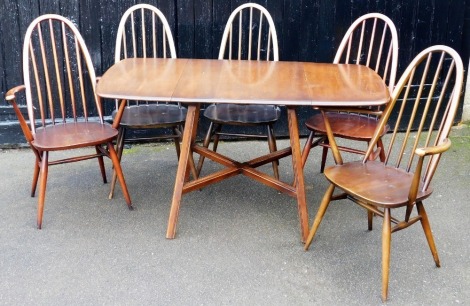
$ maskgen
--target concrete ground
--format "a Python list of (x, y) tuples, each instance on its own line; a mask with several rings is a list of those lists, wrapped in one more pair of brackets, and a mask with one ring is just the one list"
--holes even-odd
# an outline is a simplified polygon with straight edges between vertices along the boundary
[[(376, 218), (373, 232), (368, 232), (366, 214), (361, 208), (345, 200), (331, 205), (309, 251), (304, 251), (300, 236), (295, 199), (240, 176), (183, 196), (176, 239), (167, 241), (165, 235), (177, 161), (172, 144), (135, 145), (124, 153), (122, 164), (135, 209), (131, 212), (127, 209), (119, 187), (114, 200), (108, 200), (109, 185), (102, 184), (96, 160), (50, 167), (42, 231), (37, 230), (35, 224), (37, 199), (29, 196), (34, 157), (28, 149), (0, 149), (0, 305), (81, 305), (85, 304), (122, 305), (381, 305), (381, 218)], [(470, 183), (470, 129), (464, 127), (453, 132), (453, 147), (445, 154), (434, 180), (435, 191), (426, 204), (442, 266), (436, 269), (421, 227), (417, 225), (393, 235), (389, 297), (388, 305), (433, 305), (470, 304)], [(319, 148), (313, 150), (305, 169), (308, 205), (311, 223), (327, 185), (319, 170)], [(251, 142), (224, 142), (219, 147), (221, 152), (231, 152), (241, 161), (266, 150), (266, 143)], [(292, 177), (290, 158), (281, 160), (281, 175), (287, 182)], [(286, 140), (280, 140), (279, 149), (289, 144)], [(108, 178), (112, 175), (109, 160), (107, 164)], [(207, 162), (205, 170), (216, 167)]]

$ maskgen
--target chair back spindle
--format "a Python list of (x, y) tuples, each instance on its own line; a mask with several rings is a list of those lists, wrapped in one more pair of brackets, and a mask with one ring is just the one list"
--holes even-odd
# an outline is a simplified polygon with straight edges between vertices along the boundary
[[(177, 58), (173, 36), (168, 21), (162, 12), (157, 8), (151, 5), (145, 4), (138, 4), (129, 8), (122, 16), (118, 29), (115, 50), (115, 62), (128, 58), (146, 58), (150, 57), (157, 58)], [(128, 101), (128, 106), (144, 104), (151, 104), (147, 101)], [(119, 104), (116, 100), (116, 110)], [(157, 104), (163, 102), (154, 102)]]
[[(23, 71), (31, 132), (35, 134), (36, 124), (43, 126), (47, 124), (65, 123), (68, 119), (76, 122), (81, 120), (88, 121), (90, 117), (95, 117), (102, 121), (102, 111), (95, 93), (96, 78), (92, 63), (83, 39), (71, 22), (62, 16), (54, 15), (43, 15), (34, 23), (29, 26), (26, 32), (23, 50)], [(95, 98), (88, 100), (87, 95)]]
[[(392, 95), (392, 99), (381, 119), (380, 126), (385, 126), (387, 120), (392, 116), (396, 118), (393, 128), (390, 133), (383, 137), (384, 144), (388, 138), (389, 142), (385, 149), (386, 153), (385, 164), (403, 169), (408, 172), (414, 172), (419, 158), (417, 150), (435, 146), (442, 145), (446, 140), (453, 124), (459, 101), (462, 84), (463, 66), (460, 58), (454, 50), (445, 46), (433, 46), (420, 53), (409, 66), (397, 84)], [(441, 154), (435, 154), (428, 158), (423, 167), (421, 190), (426, 190), (430, 183), (440, 158)], [(377, 133), (368, 150), (363, 161), (366, 162), (369, 155), (373, 150), (373, 146), (378, 137)]]
[(398, 41), (397, 32), (393, 22), (387, 16), (377, 13), (369, 13), (358, 18), (348, 29), (341, 42), (334, 59), (333, 63), (340, 63), (364, 65), (371, 68), (381, 76), (386, 82), (391, 93), (395, 84), (397, 64), (398, 62)]
[(270, 60), (279, 61), (279, 56), (277, 35), (273, 19), (265, 8), (259, 5), (253, 3), (249, 3), (240, 6), (232, 12), (228, 20), (223, 34), (221, 46), (219, 53), (218, 59), (257, 60)]
[(145, 58), (149, 57), (160, 58), (176, 58), (176, 50), (174, 45), (174, 41), (168, 21), (160, 10), (153, 6), (145, 4), (139, 4), (128, 9), (123, 15), (120, 22), (117, 33), (117, 37), (115, 49), (115, 63), (125, 58)]

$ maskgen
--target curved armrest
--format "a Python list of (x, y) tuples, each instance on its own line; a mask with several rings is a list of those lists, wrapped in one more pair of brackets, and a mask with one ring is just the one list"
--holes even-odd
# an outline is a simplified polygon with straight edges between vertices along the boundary
[[(450, 139), (446, 138), (442, 144), (435, 146), (423, 148), (418, 148), (414, 151), (419, 157), (418, 161), (410, 189), (409, 194), (409, 202), (405, 217), (406, 221), (410, 217), (411, 211), (416, 199), (421, 179), (422, 168), (423, 168), (424, 157), (428, 155), (433, 155), (442, 153), (446, 151), (450, 148), (451, 144)], [(423, 188), (427, 188), (429, 183), (430, 179), (426, 181), (425, 180)], [(435, 169), (437, 165), (437, 161), (430, 166)]]
[(16, 93), (26, 89), (25, 85), (19, 85), (9, 90), (8, 91), (5, 96), (6, 100), (9, 102), (15, 99), (15, 97)]
[(417, 148), (415, 151), (416, 154), (423, 157), (428, 155), (432, 155), (442, 153), (446, 151), (450, 148), (451, 144), (451, 140), (447, 138), (443, 141), (443, 143), (437, 146), (435, 146), (424, 148)]
[(21, 91), (25, 90), (25, 85), (20, 85), (11, 89), (7, 92), (5, 97), (7, 101), (13, 108), (18, 119), (20, 125), (25, 137), (29, 144), (30, 142), (34, 140), (34, 138), (30, 129), (27, 123), (16, 102), (16, 94)]

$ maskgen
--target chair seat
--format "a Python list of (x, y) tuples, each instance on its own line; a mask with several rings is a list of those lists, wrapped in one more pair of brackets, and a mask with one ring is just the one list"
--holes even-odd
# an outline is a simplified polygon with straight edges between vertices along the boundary
[[(324, 173), (328, 180), (332, 182), (349, 194), (354, 194), (356, 197), (369, 203), (381, 207), (400, 207), (408, 204), (408, 195), (413, 177), (413, 173), (409, 173), (403, 170), (388, 166), (380, 162), (372, 161), (365, 163), (358, 161), (330, 167), (325, 170)], [(429, 187), (426, 191), (418, 191), (417, 200), (422, 200), (428, 197), (432, 192), (432, 188)]]
[[(350, 139), (362, 139), (366, 141), (372, 138), (377, 127), (379, 121), (374, 118), (356, 114), (343, 113), (327, 112), (328, 120), (330, 124), (333, 134), (340, 137)], [(321, 114), (316, 114), (308, 119), (305, 124), (310, 130), (325, 134), (326, 130), (323, 115)], [(382, 133), (383, 136), (388, 130), (388, 125)]]
[(50, 151), (70, 149), (96, 145), (108, 142), (117, 136), (119, 130), (112, 128), (112, 126), (106, 123), (102, 124), (98, 122), (72, 122), (63, 124), (49, 125), (43, 128), (37, 128), (35, 134), (33, 143), (36, 148), (46, 151)]
[(280, 116), (280, 108), (273, 105), (257, 105), (245, 104), (241, 105), (237, 104), (213, 104), (205, 109), (204, 116), (210, 120), (216, 123), (236, 125), (262, 125), (276, 122)]
[[(139, 128), (168, 127), (183, 124), (185, 120), (187, 112), (187, 109), (174, 104), (143, 104), (134, 106), (126, 107), (119, 125), (126, 127)], [(117, 111), (113, 111), (112, 118), (114, 119)]]

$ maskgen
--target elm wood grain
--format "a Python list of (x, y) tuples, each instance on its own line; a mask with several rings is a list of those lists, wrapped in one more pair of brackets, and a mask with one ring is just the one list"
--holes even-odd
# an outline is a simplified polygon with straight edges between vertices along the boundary
[[(351, 162), (326, 168), (324, 174), (330, 184), (321, 202), (305, 245), (305, 250), (308, 250), (329, 205), (334, 200), (346, 198), (366, 209), (368, 213), (368, 228), (372, 230), (372, 215), (383, 217), (382, 240), (382, 300), (387, 301), (390, 264), (391, 234), (406, 228), (420, 221), (435, 263), (439, 268), (440, 262), (423, 201), (432, 194), (431, 182), (443, 153), (452, 146), (448, 137), (458, 108), (463, 82), (463, 63), (457, 52), (447, 46), (437, 45), (428, 48), (419, 53), (409, 65), (395, 87), (390, 102), (387, 106), (362, 161)], [(383, 138), (388, 141), (384, 152), (385, 157), (383, 161), (375, 161), (370, 158), (378, 141)], [(391, 114), (397, 114), (397, 119), (390, 134), (382, 137), (382, 132), (389, 120)], [(403, 219), (399, 219), (392, 216), (392, 212), (404, 213)], [(341, 195), (332, 195), (335, 189), (341, 190)], [(403, 134), (400, 129), (401, 125), (408, 127)], [(395, 208), (406, 208), (401, 210)]]
[[(343, 107), (382, 105), (389, 101), (389, 92), (382, 79), (370, 68), (357, 65), (345, 65), (298, 62), (236, 61), (201, 59), (125, 59), (113, 65), (102, 77), (97, 86), (97, 94), (103, 97), (115, 99), (129, 99), (162, 100), (185, 103), (188, 109), (187, 113), (166, 236), (169, 240), (175, 237), (182, 195), (220, 181), (234, 175), (243, 174), (291, 196), (297, 199), (300, 226), (301, 242), (307, 238), (308, 216), (303, 175), (296, 108), (303, 105), (312, 106)], [(196, 135), (201, 103), (267, 104), (286, 105), (288, 110), (290, 146), (245, 162), (239, 162), (196, 144)], [(283, 182), (256, 169), (258, 166), (292, 155), (292, 161), (295, 184)], [(227, 168), (200, 178), (195, 175), (190, 179), (193, 152), (198, 153), (219, 163)], [(159, 86), (154, 86), (159, 78), (167, 79)], [(225, 84), (228, 79), (233, 86)]]
[[(220, 103), (253, 104), (249, 102), (255, 100), (257, 104), (267, 104), (271, 101), (281, 105), (336, 107), (380, 106), (388, 102), (390, 94), (382, 79), (372, 69), (360, 65), (304, 62), (291, 62), (237, 61), (202, 59), (189, 59), (129, 58), (116, 63), (105, 72), (97, 85), (97, 94), (104, 98), (129, 100), (170, 101), (188, 103)], [(243, 75), (252, 82), (232, 82), (233, 86), (225, 85), (225, 80), (232, 80)]]

